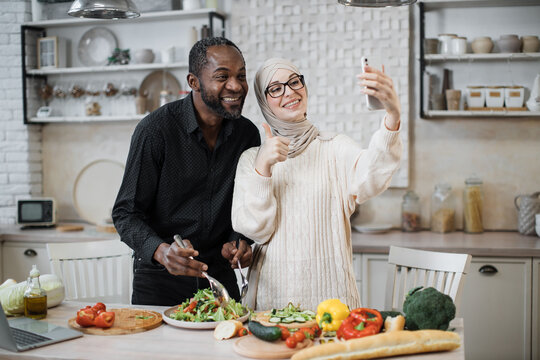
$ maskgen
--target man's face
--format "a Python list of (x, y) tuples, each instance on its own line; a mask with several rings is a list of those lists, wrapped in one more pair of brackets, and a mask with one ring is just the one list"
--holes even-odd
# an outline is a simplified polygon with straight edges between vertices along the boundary
[(208, 63), (202, 70), (199, 78), (201, 95), (203, 101), (207, 107), (221, 117), (234, 119), (240, 117), (245, 99), (248, 89), (248, 85), (246, 79), (246, 71), (244, 61), (241, 55), (237, 49), (231, 46), (220, 45), (208, 47), (207, 55)]

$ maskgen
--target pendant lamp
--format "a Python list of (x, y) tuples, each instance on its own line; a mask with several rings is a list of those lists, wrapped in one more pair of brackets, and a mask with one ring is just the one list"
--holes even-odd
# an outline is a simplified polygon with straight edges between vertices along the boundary
[(347, 6), (364, 7), (393, 7), (397, 6), (410, 5), (416, 2), (416, 0), (338, 0), (339, 3)]
[(126, 19), (139, 17), (140, 15), (139, 11), (132, 0), (75, 0), (68, 11), (69, 16), (86, 18), (107, 19)]

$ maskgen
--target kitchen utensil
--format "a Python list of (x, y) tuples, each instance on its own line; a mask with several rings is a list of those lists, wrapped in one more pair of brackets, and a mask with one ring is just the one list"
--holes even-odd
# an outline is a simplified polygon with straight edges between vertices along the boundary
[(516, 208), (518, 211), (518, 230), (521, 234), (528, 235), (534, 235), (535, 229), (535, 215), (540, 212), (540, 192), (536, 192), (530, 195), (520, 195), (516, 196), (514, 201)]
[(160, 99), (160, 93), (163, 89), (169, 91), (173, 94), (177, 94), (182, 89), (178, 80), (172, 73), (165, 71), (159, 70), (151, 73), (145, 77), (139, 89), (139, 94), (147, 94), (146, 110), (150, 112), (153, 111), (159, 107)]
[[(200, 322), (186, 321), (176, 320), (170, 317), (171, 314), (178, 309), (178, 305), (165, 310), (163, 313), (163, 321), (168, 324), (175, 327), (189, 329), (206, 330), (210, 329), (214, 329), (221, 321), (215, 322), (216, 321)], [(245, 315), (240, 317), (235, 320), (239, 321), (243, 323), (243, 322), (247, 321), (250, 315), (249, 310)]]
[(440, 34), (438, 35), (439, 45), (439, 53), (442, 54), (451, 54), (451, 43), (452, 39), (457, 37), (457, 35), (455, 34)]
[(464, 54), (467, 52), (467, 38), (465, 37), (457, 37), (451, 39), (451, 53), (455, 55), (459, 55)]
[(240, 273), (242, 282), (241, 294), (241, 298), (239, 299), (243, 299), (247, 293), (248, 287), (248, 282), (243, 273), (242, 274), (242, 270), (240, 260), (238, 260), (238, 269)]
[(446, 95), (447, 109), (450, 110), (457, 111), (455, 110), (460, 110), (461, 92), (461, 90), (449, 89), (447, 90), (446, 91)]
[(81, 38), (78, 45), (78, 57), (82, 64), (86, 66), (99, 66), (106, 65), (108, 61), (108, 57), (112, 55), (114, 49), (118, 47), (117, 41), (113, 33), (105, 27), (96, 27), (87, 31)]
[(297, 344), (296, 348), (288, 348), (283, 340), (278, 340), (271, 342), (264, 341), (253, 336), (246, 336), (240, 338), (234, 343), (233, 348), (240, 355), (252, 358), (261, 359), (287, 359), (300, 350), (313, 345), (313, 341), (309, 339), (305, 339), (301, 342)]
[(157, 312), (148, 310), (136, 309), (123, 308), (119, 309), (113, 309), (107, 310), (115, 313), (115, 319), (114, 324), (111, 328), (86, 327), (82, 327), (76, 323), (76, 316), (68, 320), (68, 325), (72, 328), (87, 334), (98, 335), (120, 335), (137, 333), (153, 329), (161, 325), (162, 321), (162, 315)]
[(117, 161), (105, 159), (102, 159), (93, 161), (84, 167), (79, 173), (75, 181), (72, 194), (74, 207), (80, 217), (92, 224), (97, 225), (105, 224), (111, 216), (111, 212), (124, 174), (124, 165)]
[(352, 226), (353, 229), (361, 233), (372, 234), (385, 233), (391, 230), (392, 226), (391, 224), (368, 224), (366, 225)]
[[(221, 307), (227, 305), (230, 300), (230, 297), (225, 287), (218, 281), (214, 278), (210, 276), (204, 271), (202, 273), (208, 280), (213, 293), (216, 300)], [(187, 246), (184, 244), (180, 235), (174, 235), (174, 240), (182, 249), (187, 249)], [(190, 256), (190, 260), (194, 258)]]

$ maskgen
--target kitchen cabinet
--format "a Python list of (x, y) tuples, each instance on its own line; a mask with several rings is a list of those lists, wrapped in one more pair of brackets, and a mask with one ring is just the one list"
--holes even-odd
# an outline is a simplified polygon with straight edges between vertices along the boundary
[(533, 272), (532, 276), (533, 280), (532, 285), (532, 352), (532, 359), (536, 360), (540, 360), (540, 258), (533, 258), (532, 270)]
[[(138, 18), (125, 21), (86, 19), (72, 19), (50, 20), (26, 23), (21, 26), (24, 123), (128, 121), (136, 121), (145, 116), (135, 112), (135, 98), (129, 90), (138, 89), (147, 75), (153, 71), (165, 71), (177, 78), (179, 87), (183, 90), (187, 89), (186, 77), (188, 69), (188, 54), (192, 44), (192, 29), (200, 30), (202, 25), (208, 25), (211, 34), (225, 34), (225, 14), (212, 9), (196, 9), (144, 13)], [(54, 67), (38, 68), (37, 39), (45, 36), (60, 39), (66, 43), (66, 67)], [(113, 48), (114, 41), (117, 48), (130, 50), (131, 60), (128, 65), (113, 65), (85, 66), (97, 62), (91, 55), (104, 48)], [(70, 89), (77, 85), (83, 92), (89, 90), (103, 93), (108, 83), (112, 84), (118, 93), (109, 91), (108, 96), (100, 95), (91, 99), (100, 105), (101, 109), (88, 115), (85, 111), (85, 101), (90, 99), (87, 93), (77, 98), (71, 96)], [(137, 50), (151, 49), (155, 55), (154, 62), (146, 64), (135, 63), (134, 56)], [(100, 31), (108, 36), (94, 36), (89, 45), (81, 40), (88, 31), (100, 27), (107, 29)], [(174, 55), (171, 62), (163, 62), (161, 57), (162, 51), (171, 50)], [(38, 118), (38, 109), (47, 105), (50, 110), (49, 114)], [(82, 61), (80, 56), (89, 58), (93, 61)], [(155, 101), (159, 91), (150, 96)], [(55, 94), (69, 94), (65, 99)], [(176, 99), (179, 94), (173, 93), (171, 98)], [(110, 56), (108, 52), (99, 55)], [(43, 87), (46, 83), (51, 87)]]
[[(539, 336), (538, 332), (539, 316), (540, 259), (526, 258), (473, 257), (470, 270), (466, 276), (459, 311), (456, 316), (464, 318), (466, 346), (465, 351), (467, 359), (530, 359), (533, 351), (533, 359), (538, 359), (538, 350)], [(354, 256), (361, 256), (361, 273), (356, 273), (357, 278), (361, 278), (361, 297), (363, 306), (384, 310), (384, 303), (388, 255), (382, 254), (358, 253)], [(531, 303), (536, 301), (531, 318)], [(531, 332), (534, 339), (531, 345)], [(531, 290), (531, 282), (535, 284)]]
[[(461, 90), (462, 97), (460, 109), (465, 109), (464, 102), (467, 86), (525, 86), (524, 103), (528, 99), (533, 81), (538, 71), (538, 63), (540, 59), (540, 52), (532, 53), (500, 53), (497, 41), (501, 35), (514, 34), (519, 36), (538, 35), (538, 19), (540, 15), (540, 2), (532, 0), (505, 1), (501, 0), (426, 0), (418, 3), (419, 15), (419, 34), (418, 41), (420, 70), (419, 75), (420, 92), (419, 101), (420, 117), (428, 119), (460, 117), (458, 118), (477, 117), (540, 117), (540, 112), (529, 111), (524, 104), (522, 110), (509, 110), (505, 108), (488, 110), (432, 110), (429, 106), (429, 92), (441, 93), (444, 68), (450, 70), (450, 88)], [(437, 38), (439, 34), (454, 34), (468, 38), (467, 53), (460, 55), (426, 54), (424, 38)], [(472, 54), (471, 43), (475, 37), (490, 36), (495, 46), (491, 53), (483, 54)], [(437, 80), (429, 88), (425, 74), (432, 74)]]
[(3, 280), (11, 278), (19, 282), (26, 280), (33, 265), (35, 264), (39, 270), (41, 274), (51, 273), (51, 269), (49, 263), (47, 251), (45, 243), (23, 242), (4, 241), (2, 245), (2, 266)]

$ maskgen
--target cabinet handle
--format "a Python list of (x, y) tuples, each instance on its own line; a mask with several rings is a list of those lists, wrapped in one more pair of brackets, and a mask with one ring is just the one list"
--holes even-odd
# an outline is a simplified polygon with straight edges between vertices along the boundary
[(33, 257), (37, 256), (37, 252), (35, 250), (31, 249), (28, 249), (24, 251), (24, 255), (29, 257)]
[(498, 272), (497, 268), (496, 268), (492, 265), (483, 265), (479, 270), (480, 273), (488, 275), (492, 275)]

